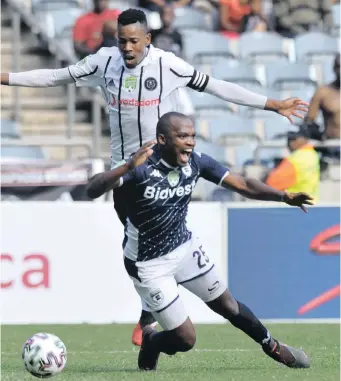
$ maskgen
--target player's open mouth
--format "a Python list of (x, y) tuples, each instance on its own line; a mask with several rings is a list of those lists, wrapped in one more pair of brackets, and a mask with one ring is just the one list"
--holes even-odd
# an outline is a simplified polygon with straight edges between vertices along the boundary
[(185, 149), (180, 152), (180, 158), (181, 162), (186, 163), (188, 162), (191, 155), (193, 151), (193, 149)]
[(127, 55), (123, 57), (125, 62), (129, 64), (131, 64), (133, 61), (135, 57), (131, 55)]

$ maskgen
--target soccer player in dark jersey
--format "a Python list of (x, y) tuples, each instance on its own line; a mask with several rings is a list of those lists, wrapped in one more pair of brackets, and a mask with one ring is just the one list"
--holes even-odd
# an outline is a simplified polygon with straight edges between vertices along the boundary
[(180, 113), (172, 112), (163, 115), (157, 125), (157, 140), (145, 144), (124, 164), (110, 171), (95, 175), (90, 181), (88, 187), (88, 196), (95, 198), (112, 189), (122, 186), (129, 201), (127, 205), (127, 218), (124, 243), (125, 267), (133, 282), (136, 290), (164, 331), (158, 332), (151, 326), (144, 327), (143, 338), (138, 360), (138, 365), (141, 370), (155, 370), (161, 352), (170, 355), (192, 349), (196, 339), (195, 330), (178, 293), (178, 283), (202, 299), (212, 310), (228, 320), (235, 326), (261, 345), (264, 352), (273, 359), (291, 368), (309, 368), (310, 361), (303, 350), (284, 345), (274, 338), (247, 306), (233, 298), (198, 239), (186, 226), (186, 216), (192, 192), (199, 177), (233, 190), (251, 199), (283, 202), (289, 205), (297, 206), (306, 211), (305, 204), (312, 205), (311, 197), (304, 193), (289, 193), (276, 190), (257, 180), (246, 178), (232, 172), (207, 155), (195, 151), (195, 131), (192, 120)]

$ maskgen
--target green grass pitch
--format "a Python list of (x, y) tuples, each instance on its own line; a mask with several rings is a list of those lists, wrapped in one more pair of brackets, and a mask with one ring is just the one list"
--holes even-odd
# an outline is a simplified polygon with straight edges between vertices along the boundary
[(170, 381), (214, 381), (218, 380), (235, 381), (340, 381), (340, 326), (335, 324), (287, 324), (269, 325), (272, 334), (285, 343), (304, 348), (312, 359), (312, 367), (307, 370), (294, 370), (286, 368), (265, 356), (258, 346), (246, 336), (228, 324), (224, 325), (197, 325), (197, 342), (194, 350), (184, 354), (178, 354), (171, 357), (161, 354), (158, 371), (151, 373), (137, 371), (137, 359), (138, 349), (132, 346), (130, 339), (133, 325), (66, 325), (2, 326), (1, 369), (1, 381), (32, 381), (36, 379), (24, 370), (21, 358), (21, 347), (27, 338), (36, 332), (47, 332), (56, 334), (65, 342), (68, 352), (68, 362), (62, 374), (55, 378), (59, 381), (143, 381), (147, 380)]

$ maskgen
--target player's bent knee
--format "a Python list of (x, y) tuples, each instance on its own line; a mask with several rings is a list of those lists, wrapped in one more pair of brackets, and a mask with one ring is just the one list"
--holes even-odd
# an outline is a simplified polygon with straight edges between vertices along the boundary
[(181, 352), (186, 352), (192, 349), (194, 346), (196, 342), (196, 333), (193, 325), (190, 319), (188, 317), (187, 320), (180, 326), (174, 330), (174, 332), (177, 338), (178, 344), (178, 351)]
[(228, 290), (225, 290), (224, 293), (214, 300), (205, 304), (209, 305), (207, 306), (210, 308), (215, 312), (227, 319), (228, 319), (232, 316), (238, 315), (239, 311), (239, 307), (237, 302)]

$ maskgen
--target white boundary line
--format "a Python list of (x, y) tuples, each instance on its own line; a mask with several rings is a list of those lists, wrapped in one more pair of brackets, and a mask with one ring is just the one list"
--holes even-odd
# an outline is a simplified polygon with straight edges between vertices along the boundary
[(304, 319), (259, 319), (263, 322), (269, 324), (340, 324), (340, 318), (314, 318), (308, 319), (310, 318), (306, 318)]

